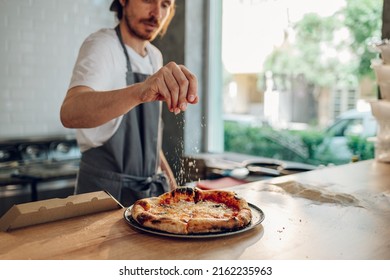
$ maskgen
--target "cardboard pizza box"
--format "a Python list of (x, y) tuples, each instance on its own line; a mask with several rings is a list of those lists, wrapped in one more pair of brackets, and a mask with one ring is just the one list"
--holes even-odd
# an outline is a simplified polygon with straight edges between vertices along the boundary
[(33, 202), (15, 205), (8, 210), (0, 219), (0, 231), (8, 231), (19, 228), (34, 225), (51, 222), (68, 218), (121, 208), (117, 201), (104, 191), (97, 191), (99, 192), (94, 192), (70, 196), (66, 198), (57, 198)]

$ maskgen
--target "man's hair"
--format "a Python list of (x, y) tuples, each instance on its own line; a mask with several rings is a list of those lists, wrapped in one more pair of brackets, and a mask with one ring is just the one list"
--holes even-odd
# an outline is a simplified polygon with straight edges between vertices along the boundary
[[(167, 31), (169, 25), (175, 14), (176, 8), (176, 4), (173, 4), (170, 9), (170, 13), (159, 34), (161, 37), (164, 36)], [(116, 11), (116, 16), (119, 21), (122, 19), (123, 15), (123, 7), (118, 2), (118, 4), (115, 11)], [(125, 4), (126, 6), (129, 0), (125, 0)]]

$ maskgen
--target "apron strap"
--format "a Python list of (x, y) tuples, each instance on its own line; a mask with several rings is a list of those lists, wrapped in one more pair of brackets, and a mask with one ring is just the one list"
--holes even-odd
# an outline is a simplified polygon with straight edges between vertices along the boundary
[(126, 58), (127, 68), (127, 73), (126, 77), (127, 85), (135, 84), (134, 83), (134, 78), (132, 74), (132, 70), (129, 56), (124, 43), (122, 37), (119, 24), (115, 27), (115, 30), (119, 40), (124, 52)]

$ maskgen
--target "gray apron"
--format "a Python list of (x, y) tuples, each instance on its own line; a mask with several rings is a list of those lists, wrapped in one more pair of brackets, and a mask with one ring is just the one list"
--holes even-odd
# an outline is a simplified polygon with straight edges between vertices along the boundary
[[(134, 108), (124, 115), (118, 129), (111, 138), (101, 146), (96, 148), (92, 148), (82, 153), (76, 188), (76, 193), (83, 193), (104, 190), (108, 192), (120, 202), (124, 206), (129, 206), (139, 199), (146, 197), (157, 196), (169, 190), (168, 180), (165, 174), (157, 174), (159, 163), (159, 151), (161, 147), (161, 102), (156, 101), (142, 104)], [(115, 29), (120, 42), (123, 48), (127, 62), (127, 66), (126, 81), (128, 85), (144, 81), (148, 76), (140, 73), (135, 73), (132, 71), (128, 53), (121, 37), (119, 25)]]

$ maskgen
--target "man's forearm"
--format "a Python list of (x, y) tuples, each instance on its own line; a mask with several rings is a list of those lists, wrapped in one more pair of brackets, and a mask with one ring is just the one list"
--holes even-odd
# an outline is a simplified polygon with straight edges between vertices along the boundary
[(63, 125), (68, 128), (92, 128), (101, 125), (126, 113), (140, 103), (138, 96), (134, 93), (137, 89), (137, 84), (130, 87), (122, 89), (110, 91), (95, 91), (88, 87), (81, 86), (73, 88), (69, 90), (61, 108), (60, 114)]

